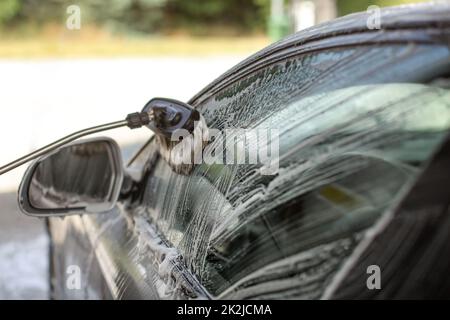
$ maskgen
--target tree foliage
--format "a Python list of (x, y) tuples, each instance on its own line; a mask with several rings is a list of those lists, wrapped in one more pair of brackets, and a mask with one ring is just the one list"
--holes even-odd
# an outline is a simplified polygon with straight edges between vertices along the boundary
[(36, 0), (0, 0), (0, 26), (11, 23), (22, 24), (31, 23), (36, 26), (54, 22), (62, 22), (67, 17), (66, 8), (70, 5), (80, 5), (83, 23), (105, 26), (111, 29), (130, 32), (155, 33), (176, 30), (185, 30), (197, 33), (208, 33), (211, 28), (219, 28), (225, 26), (232, 29), (253, 31), (264, 26), (266, 10), (271, 0), (145, 0)]
[(0, 25), (2, 25), (8, 22), (17, 15), (20, 9), (21, 0), (3, 0), (1, 1), (0, 2)]
[[(92, 24), (118, 31), (142, 33), (147, 34), (162, 32), (188, 32), (198, 34), (206, 34), (231, 31), (240, 33), (245, 32), (264, 31), (270, 11), (270, 0), (106, 0), (0, 0), (0, 27), (10, 24), (29, 24), (37, 26), (52, 22), (61, 23), (67, 18), (66, 7), (75, 4), (81, 7), (83, 24)], [(339, 14), (342, 15), (357, 11), (365, 11), (369, 5), (375, 4), (381, 6), (392, 5), (402, 3), (417, 2), (421, 0), (337, 0)], [(289, 0), (284, 0), (287, 5)]]

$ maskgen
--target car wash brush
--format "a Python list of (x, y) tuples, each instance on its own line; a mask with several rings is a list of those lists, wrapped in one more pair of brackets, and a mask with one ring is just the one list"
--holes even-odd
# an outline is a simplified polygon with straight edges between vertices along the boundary
[(209, 137), (209, 132), (204, 118), (199, 112), (189, 105), (179, 101), (163, 98), (154, 98), (147, 103), (142, 111), (151, 115), (152, 120), (146, 126), (156, 133), (156, 140), (160, 147), (160, 154), (175, 172), (186, 175), (192, 172), (195, 164), (201, 163), (202, 159), (202, 152), (208, 143)]

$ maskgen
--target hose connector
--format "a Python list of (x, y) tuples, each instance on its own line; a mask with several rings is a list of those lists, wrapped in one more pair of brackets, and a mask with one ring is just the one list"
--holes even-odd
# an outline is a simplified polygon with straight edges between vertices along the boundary
[(137, 112), (128, 114), (126, 118), (127, 124), (127, 126), (131, 129), (135, 129), (149, 124), (153, 119), (153, 114), (150, 112), (143, 111), (145, 112)]

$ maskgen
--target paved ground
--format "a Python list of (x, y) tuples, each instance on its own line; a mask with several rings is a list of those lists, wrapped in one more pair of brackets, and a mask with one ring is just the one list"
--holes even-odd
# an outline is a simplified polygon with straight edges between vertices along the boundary
[(1, 212), (0, 217), (0, 299), (45, 299), (48, 297), (47, 256), (47, 239), (44, 228), (44, 224), (38, 219), (27, 217), (20, 213), (17, 207), (16, 197), (16, 193), (4, 193), (0, 195)]
[[(233, 65), (240, 61), (244, 57), (219, 57), (213, 58), (186, 59), (180, 58), (150, 59), (74, 60), (13, 61), (0, 60), (0, 148), (0, 166), (25, 153), (67, 134), (82, 128), (120, 119), (130, 112), (139, 111), (150, 98), (157, 96), (169, 97), (186, 101), (198, 91)], [(16, 202), (16, 190), (26, 166), (0, 177), (0, 299), (44, 299), (48, 297), (47, 258), (47, 247), (48, 241), (42, 221), (35, 218), (25, 217), (19, 212)], [(119, 129), (105, 134), (117, 140), (122, 147), (127, 145), (125, 157), (129, 156), (136, 144), (148, 139), (150, 133), (146, 128), (131, 132), (127, 129)]]
[[(0, 299), (48, 299), (48, 238), (46, 233), (43, 219), (28, 217), (22, 214), (17, 206), (17, 197), (16, 192), (10, 192), (6, 193), (0, 193), (0, 268)], [(126, 162), (139, 148), (140, 144), (125, 145), (122, 149), (123, 157)]]

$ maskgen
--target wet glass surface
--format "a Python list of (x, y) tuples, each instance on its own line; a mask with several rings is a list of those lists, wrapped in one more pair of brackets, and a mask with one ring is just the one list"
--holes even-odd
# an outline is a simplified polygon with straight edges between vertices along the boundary
[(236, 82), (202, 103), (199, 108), (210, 128), (275, 128), (280, 130), (280, 168), (275, 175), (261, 175), (257, 165), (197, 165), (190, 176), (177, 174), (162, 160), (157, 162), (147, 183), (144, 196), (145, 216), (153, 222), (171, 245), (180, 251), (187, 266), (214, 296), (229, 298), (319, 298), (332, 277), (359, 242), (365, 231), (396, 201), (402, 189), (415, 178), (450, 126), (450, 90), (429, 82), (450, 67), (449, 54), (447, 47), (414, 45), (406, 46), (364, 46), (313, 53), (279, 62), (259, 70)]

